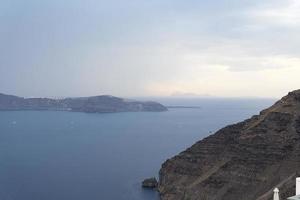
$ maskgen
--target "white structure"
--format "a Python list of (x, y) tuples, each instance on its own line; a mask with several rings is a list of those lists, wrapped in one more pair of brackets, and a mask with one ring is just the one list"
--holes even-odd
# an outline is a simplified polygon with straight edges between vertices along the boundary
[(273, 200), (280, 200), (279, 197), (279, 189), (277, 188), (275, 188), (273, 192), (274, 192)]
[(296, 178), (296, 196), (292, 197), (289, 197), (288, 200), (300, 200), (300, 177)]
[(296, 178), (296, 196), (299, 195), (300, 195), (300, 177)]

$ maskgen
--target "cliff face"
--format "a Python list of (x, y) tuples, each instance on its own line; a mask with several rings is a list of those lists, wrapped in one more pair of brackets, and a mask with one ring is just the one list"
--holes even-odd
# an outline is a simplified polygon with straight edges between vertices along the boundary
[(185, 199), (196, 200), (266, 200), (271, 199), (272, 193), (272, 189), (276, 186), (281, 189), (282, 199), (294, 192), (294, 178), (300, 166), (300, 90), (290, 93), (275, 104), (258, 115), (251, 118), (243, 122), (225, 127), (214, 134), (198, 142), (183, 152), (164, 163), (160, 171), (159, 190), (162, 200), (181, 200)]
[(121, 98), (106, 95), (90, 97), (72, 98), (61, 99), (39, 98), (23, 98), (15, 96), (10, 95), (0, 94), (0, 110), (46, 110), (65, 111), (84, 112), (97, 113), (120, 112), (140, 112), (151, 111), (156, 112), (161, 111), (165, 111), (168, 109), (161, 104), (154, 102), (129, 101)]

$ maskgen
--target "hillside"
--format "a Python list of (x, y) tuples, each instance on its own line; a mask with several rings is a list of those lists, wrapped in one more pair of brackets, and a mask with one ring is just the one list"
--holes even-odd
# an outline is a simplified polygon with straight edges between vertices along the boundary
[(272, 190), (276, 185), (281, 191), (281, 195), (282, 199), (294, 193), (294, 179), (300, 166), (300, 90), (290, 93), (272, 106), (259, 114), (249, 119), (239, 123), (225, 127), (214, 134), (198, 142), (178, 155), (166, 161), (162, 166), (160, 171), (159, 190), (162, 200), (254, 200), (271, 200)]

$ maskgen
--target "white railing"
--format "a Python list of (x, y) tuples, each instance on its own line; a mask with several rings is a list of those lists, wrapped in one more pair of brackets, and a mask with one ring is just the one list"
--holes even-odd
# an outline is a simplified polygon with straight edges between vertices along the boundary
[(279, 189), (277, 188), (275, 188), (273, 192), (274, 192), (273, 199), (274, 200), (280, 200), (279, 197)]

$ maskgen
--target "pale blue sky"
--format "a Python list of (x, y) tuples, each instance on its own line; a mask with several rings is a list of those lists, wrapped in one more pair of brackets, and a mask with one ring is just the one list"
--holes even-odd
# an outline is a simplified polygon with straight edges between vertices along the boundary
[(120, 96), (166, 96), (181, 93), (208, 94), (216, 96), (246, 96), (279, 97), (291, 90), (300, 88), (300, 3), (296, 0), (174, 0), (113, 0), (109, 1), (95, 0), (29, 0), (25, 1), (15, 0), (0, 0), (0, 92), (25, 96), (83, 96), (103, 94), (110, 94)]

